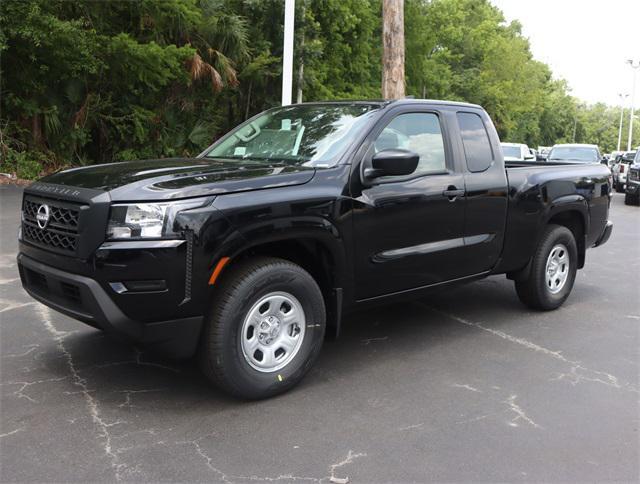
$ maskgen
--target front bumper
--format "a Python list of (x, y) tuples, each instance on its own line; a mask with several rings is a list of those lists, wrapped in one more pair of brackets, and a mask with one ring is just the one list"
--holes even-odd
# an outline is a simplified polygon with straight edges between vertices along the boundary
[(144, 322), (130, 318), (116, 305), (110, 296), (96, 280), (85, 276), (71, 273), (43, 264), (23, 254), (18, 254), (17, 262), (23, 287), (33, 298), (62, 313), (96, 328), (123, 336), (131, 340), (149, 345), (171, 356), (181, 358), (193, 355), (197, 345), (203, 318), (200, 316), (156, 322)]
[(606, 243), (609, 239), (611, 235), (613, 227), (613, 223), (611, 221), (607, 221), (607, 222), (604, 229), (602, 234), (600, 236), (595, 243), (593, 247), (597, 247), (602, 245)]

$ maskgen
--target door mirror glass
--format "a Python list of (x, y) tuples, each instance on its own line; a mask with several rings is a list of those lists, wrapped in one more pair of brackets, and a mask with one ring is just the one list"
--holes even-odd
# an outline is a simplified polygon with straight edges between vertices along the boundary
[(374, 178), (386, 176), (400, 176), (409, 175), (415, 172), (419, 162), (419, 155), (411, 151), (402, 149), (389, 149), (378, 152), (374, 155), (371, 163), (372, 167), (365, 170), (365, 176), (369, 178)]

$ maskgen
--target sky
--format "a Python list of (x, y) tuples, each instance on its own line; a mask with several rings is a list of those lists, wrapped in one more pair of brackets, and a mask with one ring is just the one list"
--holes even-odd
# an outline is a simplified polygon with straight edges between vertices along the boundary
[[(520, 20), (525, 37), (529, 38), (534, 58), (549, 65), (555, 77), (566, 79), (573, 95), (589, 103), (602, 102), (612, 105), (620, 105), (619, 93), (632, 93), (633, 70), (625, 61), (632, 58), (640, 63), (640, 0), (489, 0), (502, 10), (507, 20)], [(634, 105), (640, 109), (640, 69), (638, 69)], [(630, 95), (624, 103), (630, 105)]]

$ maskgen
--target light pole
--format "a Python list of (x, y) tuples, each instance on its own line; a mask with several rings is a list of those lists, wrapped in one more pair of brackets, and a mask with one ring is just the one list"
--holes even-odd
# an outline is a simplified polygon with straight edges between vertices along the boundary
[(295, 0), (285, 0), (284, 31), (282, 87), (282, 106), (291, 104), (292, 96), (293, 57), (294, 24)]
[(618, 95), (621, 100), (621, 109), (620, 116), (619, 129), (617, 146), (617, 150), (619, 153), (621, 146), (622, 127), (623, 121), (624, 107), (624, 103), (625, 99), (630, 95), (628, 94), (619, 93)]
[(636, 79), (636, 75), (639, 68), (640, 70), (640, 60), (636, 63), (632, 58), (627, 61), (633, 70), (633, 81), (631, 99), (630, 121), (629, 124), (629, 135), (628, 140), (627, 151), (631, 151), (632, 145), (633, 124), (634, 116), (635, 93)]

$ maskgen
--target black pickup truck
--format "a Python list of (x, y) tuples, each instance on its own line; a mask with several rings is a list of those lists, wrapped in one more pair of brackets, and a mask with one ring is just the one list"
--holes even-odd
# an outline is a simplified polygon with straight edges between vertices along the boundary
[(228, 392), (246, 398), (263, 398), (285, 391), (301, 380), (318, 355), (326, 335), (338, 336), (343, 314), (363, 307), (421, 295), (431, 289), (501, 273), (514, 280), (518, 297), (531, 308), (549, 310), (559, 307), (571, 293), (577, 271), (585, 264), (585, 249), (606, 243), (613, 226), (608, 220), (611, 191), (608, 168), (600, 164), (542, 163), (504, 163), (497, 132), (485, 111), (477, 105), (441, 101), (400, 100), (388, 102), (309, 103), (271, 109), (243, 123), (195, 158), (125, 162), (69, 169), (42, 179), (24, 190), (18, 260), (22, 285), (33, 298), (79, 321), (185, 358), (197, 354), (205, 375)]

